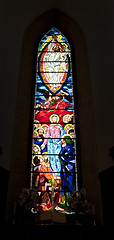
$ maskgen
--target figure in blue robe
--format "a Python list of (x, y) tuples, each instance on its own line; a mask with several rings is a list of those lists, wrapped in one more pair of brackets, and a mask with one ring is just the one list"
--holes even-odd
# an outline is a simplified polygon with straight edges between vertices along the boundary
[[(37, 141), (39, 140), (35, 138), (34, 140), (34, 144), (38, 145), (40, 148), (41, 146), (42, 145), (44, 140), (43, 139), (39, 141)], [(47, 144), (43, 150), (41, 148), (41, 153), (46, 152), (47, 152)]]
[(66, 135), (62, 140), (62, 148), (59, 155), (61, 163), (61, 171), (62, 185), (62, 189), (70, 193), (71, 191), (76, 190), (75, 173), (75, 153), (74, 144), (70, 136), (68, 135)]

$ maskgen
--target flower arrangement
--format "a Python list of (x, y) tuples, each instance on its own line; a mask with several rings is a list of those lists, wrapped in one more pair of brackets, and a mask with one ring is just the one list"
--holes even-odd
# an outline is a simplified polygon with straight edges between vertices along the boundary
[(37, 191), (32, 189), (26, 188), (25, 187), (20, 195), (18, 200), (18, 204), (20, 207), (30, 211), (32, 208), (36, 208), (38, 206), (36, 205), (38, 201), (38, 195)]
[(92, 214), (93, 210), (93, 204), (88, 201), (87, 197), (87, 193), (85, 189), (81, 189), (81, 190), (77, 192), (78, 191), (73, 191), (69, 197), (68, 201), (69, 205), (69, 208), (77, 214)]

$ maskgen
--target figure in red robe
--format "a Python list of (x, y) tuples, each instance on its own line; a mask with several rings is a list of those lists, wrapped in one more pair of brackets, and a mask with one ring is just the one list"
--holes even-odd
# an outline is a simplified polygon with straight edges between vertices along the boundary
[[(65, 102), (65, 98), (69, 98), (69, 99), (71, 103), (71, 99), (70, 96), (67, 96), (58, 94), (54, 96), (54, 95), (48, 97), (48, 99), (46, 99), (44, 103), (40, 103), (37, 105), (36, 106), (35, 116), (35, 120), (37, 120), (42, 123), (50, 123), (49, 120), (49, 118), (51, 114), (55, 114), (59, 115), (60, 119), (60, 122), (58, 123), (63, 123), (63, 116), (67, 114), (71, 115), (73, 114), (72, 105), (66, 101)], [(62, 111), (63, 110), (65, 111)]]

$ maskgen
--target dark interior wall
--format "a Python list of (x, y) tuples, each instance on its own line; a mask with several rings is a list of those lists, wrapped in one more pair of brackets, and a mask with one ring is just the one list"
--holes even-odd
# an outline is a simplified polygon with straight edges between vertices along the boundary
[(32, 80), (33, 60), (34, 46), (37, 39), (41, 40), (40, 39), (43, 34), (49, 29), (54, 26), (59, 27), (70, 36), (71, 41), (73, 45), (75, 60), (75, 64), (77, 84), (78, 97), (79, 111), (80, 135), (81, 154), (82, 176), (83, 185), (87, 190), (89, 198), (95, 203), (95, 208), (98, 222), (102, 223), (102, 213), (100, 195), (100, 191), (98, 173), (97, 151), (96, 140), (95, 124), (91, 89), (89, 69), (87, 52), (86, 43), (84, 36), (79, 26), (69, 17), (65, 14), (57, 10), (53, 9), (35, 20), (29, 27), (26, 32), (23, 41), (21, 58), (20, 65), (19, 77), (17, 89), (16, 111), (14, 131), (13, 140), (13, 145), (11, 159), (11, 172), (10, 176), (8, 193), (7, 210), (7, 219), (11, 213), (11, 209), (13, 208), (14, 202), (18, 197), (22, 189), (25, 185), (26, 177), (26, 170), (28, 158), (27, 154), (28, 150), (28, 143), (30, 122), (29, 121), (31, 117), (30, 114), (31, 98)]
[(112, 167), (107, 169), (100, 173), (100, 179), (101, 189), (102, 199), (103, 211), (104, 223), (105, 227), (106, 227), (111, 230), (114, 228), (114, 223), (113, 219), (114, 213), (114, 194), (113, 190), (114, 176), (114, 166)]
[(9, 171), (4, 169), (0, 167), (0, 193), (1, 191), (0, 196), (0, 224), (6, 223), (5, 222), (6, 209), (7, 201), (7, 197), (8, 187), (9, 175)]

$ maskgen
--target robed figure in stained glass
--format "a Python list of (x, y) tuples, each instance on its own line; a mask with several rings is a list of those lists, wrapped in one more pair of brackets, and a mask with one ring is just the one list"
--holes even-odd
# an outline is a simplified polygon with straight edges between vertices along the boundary
[(60, 83), (61, 83), (61, 79), (62, 77), (60, 73), (62, 72), (66, 72), (68, 70), (67, 67), (68, 65), (67, 52), (65, 52), (66, 47), (65, 45), (61, 46), (56, 42), (54, 41), (58, 39), (57, 38), (55, 35), (54, 38), (50, 43), (49, 42), (47, 54), (45, 54), (44, 61), (46, 61), (46, 65), (49, 76), (49, 81), (51, 88), (52, 91), (55, 92), (57, 87), (59, 87)]
[(61, 139), (63, 135), (65, 132), (63, 128), (59, 123), (58, 125), (59, 120), (59, 116), (55, 114), (52, 114), (50, 117), (50, 122), (53, 124), (50, 124), (47, 130), (47, 131), (44, 142), (43, 143), (41, 146), (42, 151), (43, 150), (47, 143), (47, 149), (49, 156), (48, 155), (49, 162), (53, 171), (59, 176), (61, 175), (60, 170), (61, 172), (61, 165), (59, 157), (59, 154), (61, 150)]

